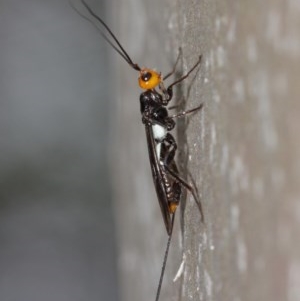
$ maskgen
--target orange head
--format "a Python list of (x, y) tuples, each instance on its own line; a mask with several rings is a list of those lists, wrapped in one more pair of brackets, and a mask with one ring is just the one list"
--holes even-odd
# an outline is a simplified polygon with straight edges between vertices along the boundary
[(143, 89), (147, 90), (155, 88), (156, 86), (160, 84), (162, 80), (161, 78), (161, 74), (151, 69), (144, 68), (140, 70), (140, 74), (138, 79), (139, 83), (139, 86)]

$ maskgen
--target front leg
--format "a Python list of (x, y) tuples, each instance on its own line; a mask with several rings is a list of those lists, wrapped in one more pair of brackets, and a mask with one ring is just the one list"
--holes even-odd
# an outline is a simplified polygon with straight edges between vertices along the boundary
[(174, 137), (169, 133), (167, 133), (165, 137), (162, 142), (161, 141), (163, 151), (160, 160), (163, 161), (163, 164), (168, 166), (174, 159), (176, 152), (177, 148), (177, 144)]
[(161, 101), (163, 106), (167, 106), (172, 99), (173, 97), (173, 93), (172, 86), (167, 88), (167, 90), (165, 87), (162, 81), (159, 85), (159, 90), (160, 90), (162, 94), (162, 98)]
[(172, 117), (166, 116), (163, 117), (153, 112), (148, 111), (144, 111), (142, 114), (142, 123), (146, 125), (159, 125), (163, 127), (168, 131), (171, 131), (175, 126), (175, 122)]

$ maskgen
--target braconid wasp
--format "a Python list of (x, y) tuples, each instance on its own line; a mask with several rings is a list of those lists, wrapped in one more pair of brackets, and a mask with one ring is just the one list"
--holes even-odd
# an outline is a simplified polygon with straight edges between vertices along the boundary
[[(80, 1), (92, 17), (100, 23), (103, 28), (100, 32), (103, 37), (120, 56), (127, 62), (130, 67), (139, 72), (138, 84), (144, 91), (140, 96), (140, 109), (142, 117), (142, 122), (145, 127), (149, 156), (153, 179), (155, 188), (162, 214), (168, 237), (167, 245), (164, 257), (158, 286), (155, 301), (159, 300), (160, 293), (171, 240), (176, 210), (179, 204), (182, 193), (182, 187), (191, 193), (200, 213), (203, 222), (203, 213), (201, 203), (193, 186), (188, 183), (180, 176), (175, 159), (177, 144), (174, 137), (170, 132), (175, 126), (174, 119), (179, 118), (197, 111), (202, 108), (202, 104), (196, 108), (178, 113), (174, 115), (169, 115), (167, 106), (173, 97), (173, 87), (187, 78), (201, 63), (201, 54), (195, 64), (187, 73), (176, 80), (166, 88), (164, 85), (164, 81), (175, 73), (176, 67), (181, 54), (181, 49), (174, 66), (171, 72), (164, 76), (152, 69), (141, 67), (136, 63), (134, 63), (119, 41), (107, 25), (89, 6), (84, 0)], [(75, 9), (83, 18), (90, 20)]]

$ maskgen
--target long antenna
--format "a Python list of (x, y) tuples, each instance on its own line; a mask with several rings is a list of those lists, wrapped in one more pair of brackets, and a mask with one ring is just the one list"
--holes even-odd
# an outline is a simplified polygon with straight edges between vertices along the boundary
[[(80, 1), (90, 14), (93, 17), (101, 24), (108, 33), (109, 35), (117, 45), (117, 47), (100, 29), (100, 32), (103, 37), (112, 47), (115, 51), (119, 53), (128, 64), (134, 69), (138, 71), (142, 71), (138, 64), (134, 63), (119, 41), (113, 33), (105, 22), (96, 14), (84, 0)], [(78, 14), (87, 20), (91, 22), (92, 21), (83, 15), (72, 5), (72, 6)]]

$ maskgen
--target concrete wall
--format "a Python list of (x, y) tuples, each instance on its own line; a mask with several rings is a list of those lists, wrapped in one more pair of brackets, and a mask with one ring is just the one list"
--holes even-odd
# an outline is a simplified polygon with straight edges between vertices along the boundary
[[(132, 1), (112, 2), (112, 18), (115, 31), (133, 59), (140, 64), (155, 67), (165, 73), (171, 68), (180, 45), (183, 49), (183, 57), (178, 70), (185, 71), (192, 66), (199, 54), (203, 54), (203, 63), (195, 81), (187, 80), (179, 92), (186, 95), (189, 84), (192, 88), (185, 104), (185, 108), (192, 108), (202, 102), (205, 107), (188, 121), (180, 121), (178, 127), (179, 155), (178, 162), (183, 174), (187, 176), (189, 170), (196, 184), (204, 207), (205, 225), (201, 225), (199, 215), (191, 196), (187, 196), (181, 219), (178, 211), (171, 250), (160, 300), (267, 301), (297, 301), (300, 295), (300, 242), (299, 238), (300, 210), (299, 200), (300, 196), (300, 148), (299, 137), (300, 123), (299, 86), (300, 70), (300, 1), (205, 1), (166, 0), (162, 1)], [(145, 136), (139, 113), (139, 91), (136, 80), (137, 75), (120, 57), (115, 63), (117, 108), (113, 126), (114, 134), (113, 168), (115, 179), (115, 209), (118, 227), (119, 261), (122, 300), (154, 300), (164, 250), (167, 237), (154, 191), (147, 155)], [(174, 284), (172, 280), (183, 258), (185, 263), (181, 278)]]

